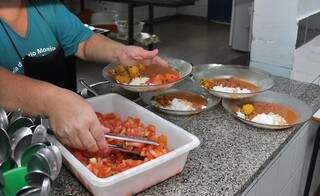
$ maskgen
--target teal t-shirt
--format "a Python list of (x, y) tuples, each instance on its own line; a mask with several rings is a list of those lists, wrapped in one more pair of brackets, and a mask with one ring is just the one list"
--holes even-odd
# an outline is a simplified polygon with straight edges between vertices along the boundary
[[(23, 57), (27, 55), (32, 57), (45, 55), (54, 50), (55, 50), (59, 42), (65, 52), (65, 56), (70, 56), (76, 52), (79, 44), (89, 38), (93, 33), (90, 29), (86, 28), (81, 21), (62, 4), (57, 0), (42, 0), (40, 1), (34, 1), (36, 6), (43, 16), (41, 16), (34, 6), (34, 5), (27, 1), (26, 2), (28, 22), (27, 27), (27, 32), (24, 38), (20, 36), (3, 21), (2, 22), (13, 40), (21, 56)], [(0, 24), (0, 65), (15, 73), (23, 74), (23, 67), (21, 60), (9, 38), (2, 26)], [(54, 66), (54, 62), (52, 62), (52, 66)]]

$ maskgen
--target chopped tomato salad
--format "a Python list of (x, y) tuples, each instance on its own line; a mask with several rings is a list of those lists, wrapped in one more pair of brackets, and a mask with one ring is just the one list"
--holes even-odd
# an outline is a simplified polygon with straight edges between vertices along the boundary
[(153, 125), (146, 125), (138, 118), (129, 117), (125, 120), (121, 120), (120, 117), (113, 113), (106, 114), (96, 113), (99, 120), (106, 128), (109, 128), (111, 133), (126, 136), (135, 136), (144, 137), (155, 142), (159, 143), (159, 146), (150, 145), (138, 143), (128, 142), (117, 140), (107, 139), (109, 144), (118, 145), (128, 150), (138, 153), (141, 156), (137, 156), (130, 153), (126, 153), (114, 150), (103, 152), (91, 153), (75, 149), (71, 149), (71, 151), (77, 159), (98, 177), (105, 178), (121, 172), (156, 158), (168, 152), (167, 143), (167, 137), (164, 135), (156, 135), (156, 127)]

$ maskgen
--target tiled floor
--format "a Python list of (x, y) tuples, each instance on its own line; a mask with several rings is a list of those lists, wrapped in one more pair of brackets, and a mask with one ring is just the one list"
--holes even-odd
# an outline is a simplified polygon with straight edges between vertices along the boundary
[[(192, 63), (195, 65), (202, 64), (211, 63), (234, 64), (248, 64), (249, 54), (240, 52), (233, 51), (228, 44), (229, 38), (229, 30), (230, 26), (211, 22), (205, 19), (201, 18), (186, 16), (178, 16), (167, 21), (155, 24), (155, 32), (160, 38), (161, 42), (156, 45), (162, 55), (183, 59)], [(87, 79), (89, 83), (92, 83), (103, 80), (101, 75), (101, 71), (104, 65), (83, 62), (79, 62), (77, 68), (78, 69), (77, 74), (78, 78), (83, 78)], [(80, 85), (78, 89), (81, 89)]]

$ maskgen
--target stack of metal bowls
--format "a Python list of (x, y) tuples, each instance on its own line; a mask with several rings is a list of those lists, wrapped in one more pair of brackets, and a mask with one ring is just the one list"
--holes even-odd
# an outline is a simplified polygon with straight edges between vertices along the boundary
[(56, 179), (60, 172), (62, 165), (62, 158), (60, 150), (55, 146), (50, 143), (47, 139), (47, 128), (42, 123), (41, 117), (31, 118), (24, 116), (21, 110), (19, 110), (9, 113), (7, 113), (4, 109), (0, 108), (0, 179), (0, 194), (5, 195), (49, 195), (52, 181)]

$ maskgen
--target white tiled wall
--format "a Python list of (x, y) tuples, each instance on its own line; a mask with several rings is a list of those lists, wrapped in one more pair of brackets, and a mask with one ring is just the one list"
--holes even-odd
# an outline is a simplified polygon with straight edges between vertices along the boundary
[(178, 8), (177, 10), (178, 14), (187, 15), (198, 16), (203, 17), (207, 17), (208, 15), (208, 0), (197, 0), (195, 4), (196, 5), (187, 6)]
[[(319, 36), (310, 41), (310, 42), (295, 50), (294, 57), (293, 69), (291, 73), (291, 78), (294, 79), (306, 82), (312, 82), (316, 77), (320, 75), (320, 36)], [(318, 84), (316, 80), (314, 83)]]

